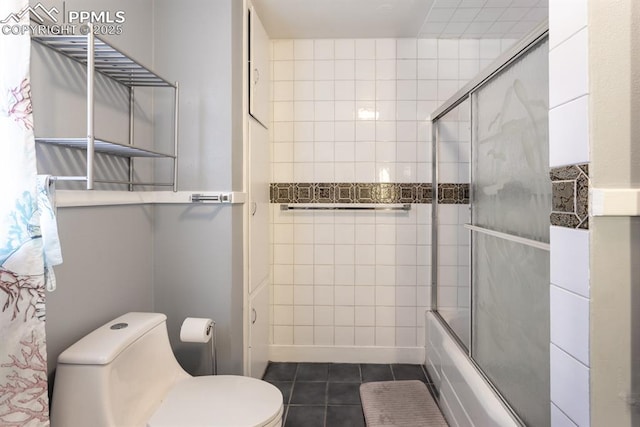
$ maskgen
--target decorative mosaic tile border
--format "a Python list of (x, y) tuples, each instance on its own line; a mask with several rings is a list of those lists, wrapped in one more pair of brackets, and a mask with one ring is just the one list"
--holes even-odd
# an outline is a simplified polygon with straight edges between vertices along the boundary
[[(270, 188), (270, 199), (271, 203), (402, 203), (417, 203), (428, 204), (432, 203), (433, 197), (432, 184), (428, 183), (271, 183)], [(438, 202), (442, 204), (469, 204), (469, 184), (439, 184)]]
[(469, 204), (470, 186), (469, 184), (438, 184), (438, 204)]
[(550, 216), (551, 225), (577, 229), (589, 229), (588, 212), (589, 184), (589, 177), (588, 164), (580, 164), (571, 166), (552, 168), (550, 174), (552, 185), (552, 212)]

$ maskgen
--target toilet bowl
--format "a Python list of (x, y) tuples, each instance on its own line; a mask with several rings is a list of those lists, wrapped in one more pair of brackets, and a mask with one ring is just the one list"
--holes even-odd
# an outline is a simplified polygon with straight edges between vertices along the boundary
[(100, 327), (71, 346), (58, 357), (52, 401), (51, 427), (214, 427), (223, 426), (246, 427), (278, 427), (282, 425), (283, 401), (281, 392), (274, 386), (266, 382), (248, 377), (228, 375), (192, 377), (181, 368), (174, 356), (168, 340), (165, 315), (156, 313), (128, 313)]
[[(203, 420), (215, 420), (216, 424), (208, 425), (233, 426), (256, 426), (273, 427), (281, 425), (282, 413), (282, 397), (273, 392), (273, 386), (268, 383), (245, 377), (237, 376), (204, 376), (187, 379), (179, 382), (170, 390), (165, 399), (147, 423), (148, 427), (204, 426)], [(217, 396), (222, 397), (215, 399), (210, 396)], [(275, 412), (274, 408), (281, 408)]]

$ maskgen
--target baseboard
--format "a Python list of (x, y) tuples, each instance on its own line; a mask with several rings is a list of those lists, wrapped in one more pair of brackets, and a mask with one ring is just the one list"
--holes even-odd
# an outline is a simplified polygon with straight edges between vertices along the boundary
[(425, 360), (425, 351), (424, 347), (376, 347), (354, 346), (323, 346), (269, 345), (269, 360), (276, 362), (311, 362), (326, 363), (330, 362), (339, 363), (397, 363), (424, 364)]

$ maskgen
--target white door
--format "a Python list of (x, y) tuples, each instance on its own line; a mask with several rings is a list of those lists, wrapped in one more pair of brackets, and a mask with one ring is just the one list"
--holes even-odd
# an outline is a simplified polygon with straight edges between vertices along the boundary
[(270, 119), (270, 76), (268, 70), (270, 59), (270, 42), (267, 34), (251, 6), (248, 11), (249, 71), (248, 93), (249, 99), (248, 131), (247, 182), (249, 208), (248, 213), (248, 299), (249, 303), (248, 318), (249, 331), (248, 338), (248, 375), (259, 378), (262, 376), (268, 363), (268, 355), (270, 319), (270, 256), (269, 223), (270, 213), (269, 198), (270, 164), (269, 133), (267, 129)]
[(269, 222), (269, 160), (270, 156), (269, 147), (268, 131), (253, 119), (249, 119), (250, 151), (250, 162), (249, 225), (249, 293), (253, 293), (268, 280), (270, 267)]
[(270, 319), (269, 312), (270, 306), (269, 302), (270, 290), (268, 285), (262, 287), (250, 296), (249, 313), (250, 311), (250, 337), (249, 360), (249, 375), (256, 378), (262, 378), (266, 369), (268, 362), (268, 354)]
[(270, 75), (269, 71), (270, 57), (270, 49), (268, 36), (263, 26), (253, 8), (249, 8), (249, 15), (249, 108), (249, 112), (253, 117), (265, 126), (269, 126), (270, 98)]
[(250, 180), (249, 203), (249, 290), (250, 309), (249, 314), (249, 364), (251, 376), (261, 377), (268, 362), (269, 326), (269, 294), (270, 256), (269, 233), (269, 169), (270, 163), (268, 131), (259, 123), (249, 117), (249, 147), (250, 169), (249, 174)]

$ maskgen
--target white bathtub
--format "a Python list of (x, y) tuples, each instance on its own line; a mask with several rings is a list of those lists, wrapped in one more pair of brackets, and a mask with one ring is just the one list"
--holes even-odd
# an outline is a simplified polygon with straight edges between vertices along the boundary
[(450, 426), (457, 427), (475, 426), (480, 427), (505, 426), (520, 426), (519, 422), (515, 419), (490, 386), (469, 360), (466, 355), (433, 313), (427, 310), (425, 322), (426, 340), (425, 339), (426, 367), (436, 387), (439, 391), (439, 404)]

